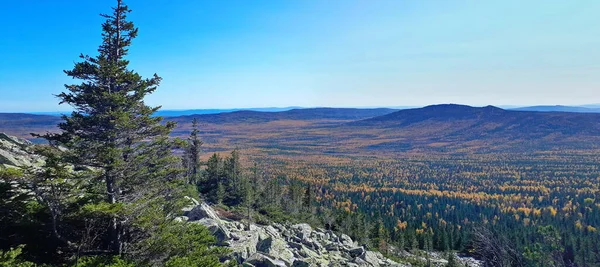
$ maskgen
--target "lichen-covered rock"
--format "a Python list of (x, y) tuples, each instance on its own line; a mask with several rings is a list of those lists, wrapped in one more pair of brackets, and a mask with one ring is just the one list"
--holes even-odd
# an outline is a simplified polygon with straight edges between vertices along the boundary
[(257, 248), (259, 240), (258, 233), (241, 233), (233, 232), (232, 235), (241, 235), (240, 239), (235, 240), (231, 240), (228, 242), (228, 246), (232, 251), (233, 255), (239, 263), (243, 262), (253, 254), (257, 252)]
[(294, 255), (291, 251), (287, 244), (284, 240), (271, 236), (266, 239), (261, 241), (257, 245), (257, 250), (266, 254), (271, 255), (275, 258), (284, 261), (288, 266), (292, 264), (294, 260)]

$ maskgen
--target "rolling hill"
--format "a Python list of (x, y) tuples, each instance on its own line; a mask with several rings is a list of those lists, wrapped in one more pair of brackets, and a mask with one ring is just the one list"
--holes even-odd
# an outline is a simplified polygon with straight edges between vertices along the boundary
[(591, 135), (600, 135), (600, 114), (594, 114), (557, 112), (534, 112), (506, 110), (492, 106), (480, 107), (473, 107), (461, 105), (446, 104), (423, 107), (416, 109), (402, 110), (381, 116), (349, 123), (350, 125), (386, 128), (405, 128), (434, 127), (443, 132), (449, 133), (466, 130), (463, 134), (470, 135), (477, 133), (482, 134), (493, 134), (497, 135), (508, 134), (514, 134), (526, 138), (535, 138), (541, 135), (554, 134), (574, 135), (578, 134)]
[(346, 124), (347, 132), (363, 132), (367, 129), (381, 137), (385, 137), (390, 140), (370, 147), (374, 149), (380, 149), (404, 151), (419, 148), (429, 148), (433, 150), (463, 150), (467, 148), (484, 151), (497, 150), (525, 150), (580, 149), (586, 147), (591, 148), (600, 146), (600, 114), (584, 113), (544, 112), (535, 112), (504, 110), (493, 106), (481, 107), (473, 107), (461, 105), (446, 104), (414, 109), (402, 110), (381, 116), (352, 122)]

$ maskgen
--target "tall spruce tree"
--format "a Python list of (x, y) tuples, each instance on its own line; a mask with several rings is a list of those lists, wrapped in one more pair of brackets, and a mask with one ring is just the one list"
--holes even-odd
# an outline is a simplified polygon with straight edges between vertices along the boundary
[[(102, 43), (99, 47), (97, 56), (80, 55), (82, 61), (75, 64), (73, 69), (64, 71), (68, 76), (82, 82), (78, 84), (65, 85), (67, 91), (58, 95), (61, 104), (69, 104), (74, 110), (70, 116), (63, 116), (64, 122), (59, 124), (60, 133), (45, 135), (51, 144), (67, 148), (68, 155), (65, 159), (74, 166), (93, 169), (95, 175), (86, 177), (93, 186), (89, 188), (86, 209), (90, 211), (86, 216), (98, 216), (103, 218), (108, 226), (108, 231), (101, 233), (105, 248), (112, 254), (121, 254), (126, 249), (128, 244), (147, 235), (136, 221), (150, 207), (162, 207), (166, 205), (152, 205), (154, 201), (165, 198), (167, 188), (164, 182), (175, 180), (178, 170), (171, 167), (175, 159), (171, 152), (173, 143), (167, 139), (175, 123), (161, 124), (162, 118), (151, 116), (160, 108), (147, 106), (143, 99), (156, 90), (162, 78), (155, 74), (150, 78), (144, 79), (136, 72), (128, 68), (129, 62), (126, 57), (133, 39), (137, 36), (138, 30), (133, 23), (127, 20), (129, 9), (121, 0), (117, 0), (112, 14), (101, 16), (107, 19), (102, 25)], [(152, 210), (156, 214), (164, 214), (159, 210)]]
[(202, 142), (199, 138), (198, 120), (195, 117), (192, 122), (192, 130), (188, 138), (188, 142), (186, 152), (184, 156), (184, 165), (187, 170), (188, 183), (194, 185), (198, 182), (200, 161), (200, 157)]

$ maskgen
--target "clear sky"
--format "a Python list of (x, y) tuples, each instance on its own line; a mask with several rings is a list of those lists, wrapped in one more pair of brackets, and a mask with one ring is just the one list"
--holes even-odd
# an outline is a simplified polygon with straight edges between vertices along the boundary
[[(414, 106), (438, 103), (458, 103), (475, 105), (600, 104), (600, 1), (596, 0), (355, 0), (274, 0), (270, 1), (186, 0), (128, 0), (132, 12), (130, 18), (141, 30), (130, 51), (131, 67), (146, 76), (156, 73), (165, 79), (158, 91), (147, 102), (168, 109), (312, 106)], [(71, 68), (81, 52), (94, 55), (100, 42), (100, 25), (103, 20), (98, 14), (108, 12), (115, 1), (47, 0), (25, 0), (21, 1), (3, 1), (0, 10), (0, 111), (50, 111), (65, 110), (52, 95), (63, 91), (63, 84), (73, 82), (61, 72)]]

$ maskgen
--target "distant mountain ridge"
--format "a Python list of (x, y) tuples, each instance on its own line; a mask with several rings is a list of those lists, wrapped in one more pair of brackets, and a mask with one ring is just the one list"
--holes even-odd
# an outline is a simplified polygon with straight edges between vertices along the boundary
[(266, 112), (243, 110), (226, 113), (210, 114), (200, 114), (167, 118), (169, 120), (180, 122), (189, 122), (195, 118), (201, 122), (210, 123), (251, 123), (266, 122), (278, 120), (357, 120), (380, 116), (398, 111), (394, 109), (382, 108), (367, 109), (349, 108), (303, 108), (277, 112)]
[[(242, 108), (220, 109), (197, 109), (175, 110), (160, 110), (154, 113), (153, 116), (173, 117), (178, 116), (182, 116), (204, 114), (210, 114), (227, 113), (231, 112), (249, 110), (249, 111), (272, 112), (276, 112), (285, 111), (293, 109), (302, 109), (302, 107), (266, 107), (264, 108)], [(69, 114), (71, 111), (58, 111), (56, 112), (32, 112), (26, 114), (59, 116), (65, 114)]]
[(443, 137), (452, 137), (466, 140), (470, 140), (488, 137), (505, 137), (525, 139), (532, 139), (557, 135), (571, 136), (575, 135), (600, 136), (600, 114), (590, 113), (542, 112), (506, 110), (492, 106), (480, 107), (474, 107), (462, 105), (444, 104), (415, 109), (402, 110), (381, 116), (348, 123), (348, 125), (356, 127), (393, 128), (399, 130), (419, 132), (431, 132), (434, 136)]
[[(275, 112), (280, 112), (292, 110), (307, 109), (320, 109), (324, 108), (329, 109), (359, 109), (363, 110), (368, 109), (388, 109), (399, 110), (419, 108), (423, 106), (400, 106), (378, 107), (354, 107), (342, 108), (320, 107), (308, 107), (292, 106), (290, 107), (275, 107), (253, 108), (241, 108), (219, 109), (196, 109), (176, 110), (162, 109), (156, 112), (154, 116), (172, 117), (196, 115), (213, 114), (228, 113), (242, 111)], [(556, 112), (596, 113), (600, 113), (600, 104), (589, 104), (587, 105), (574, 106), (556, 105), (517, 106), (512, 105), (500, 106), (499, 107), (506, 110), (527, 111)], [(70, 113), (69, 111), (55, 112), (21, 112), (20, 114), (46, 115), (57, 116)], [(11, 113), (3, 113), (6, 114), (13, 114)]]
[(23, 113), (0, 113), (0, 132), (5, 132), (11, 135), (16, 135), (22, 138), (30, 138), (32, 137), (28, 134), (33, 132), (38, 133), (44, 133), (56, 129), (57, 124), (62, 121), (61, 117), (48, 115), (39, 115)]
[[(338, 151), (342, 147), (350, 146), (347, 151), (372, 150), (393, 152), (410, 151), (444, 151), (448, 149), (458, 150), (467, 148), (482, 151), (500, 150), (505, 151), (517, 150), (558, 149), (600, 149), (600, 113), (547, 112), (507, 110), (492, 106), (479, 107), (451, 104), (443, 104), (419, 108), (399, 110), (381, 108), (377, 109), (327, 108), (294, 109), (280, 112), (236, 111), (225, 113), (167, 117), (166, 121), (173, 121), (179, 123), (172, 136), (184, 137), (189, 134), (192, 119), (198, 119), (201, 124), (200, 128), (207, 143), (252, 144), (257, 147), (270, 148), (283, 148), (291, 150), (312, 148), (306, 151), (315, 152), (314, 147), (329, 148), (325, 151)], [(42, 133), (56, 130), (56, 125), (61, 119), (55, 116), (22, 114), (0, 114), (0, 131), (23, 138), (31, 138), (29, 132)]]
[(231, 113), (229, 112), (246, 111), (269, 112), (277, 112), (286, 111), (294, 109), (301, 109), (301, 107), (269, 107), (265, 108), (244, 108), (222, 109), (200, 109), (178, 110), (159, 110), (153, 115), (158, 116), (169, 117), (184, 116), (195, 115), (208, 114)]
[(509, 110), (522, 111), (527, 111), (550, 112), (564, 112), (585, 113), (600, 113), (600, 108), (595, 107), (591, 106), (590, 107), (582, 106), (571, 106), (553, 105), (549, 106), (546, 105), (534, 106), (515, 108)]
[[(224, 124), (247, 123), (261, 123), (280, 120), (302, 120), (309, 121), (320, 120), (345, 121), (358, 120), (388, 114), (397, 110), (393, 109), (381, 108), (368, 109), (348, 108), (303, 108), (301, 109), (293, 109), (282, 111), (264, 111), (242, 110), (209, 114), (198, 114), (169, 117), (165, 117), (165, 120), (178, 122), (182, 125), (190, 123), (194, 118), (198, 119), (201, 123)], [(29, 132), (44, 133), (48, 131), (56, 130), (57, 124), (63, 121), (59, 116), (53, 115), (41, 115), (22, 113), (0, 113), (0, 131), (23, 138), (30, 138)]]
[(355, 125), (376, 124), (380, 122), (400, 122), (401, 125), (405, 125), (427, 120), (450, 120), (473, 119), (489, 119), (495, 116), (503, 115), (506, 110), (494, 106), (478, 107), (473, 107), (464, 105), (452, 104), (442, 104), (438, 105), (433, 105), (420, 108), (401, 110), (388, 114), (351, 123)]

